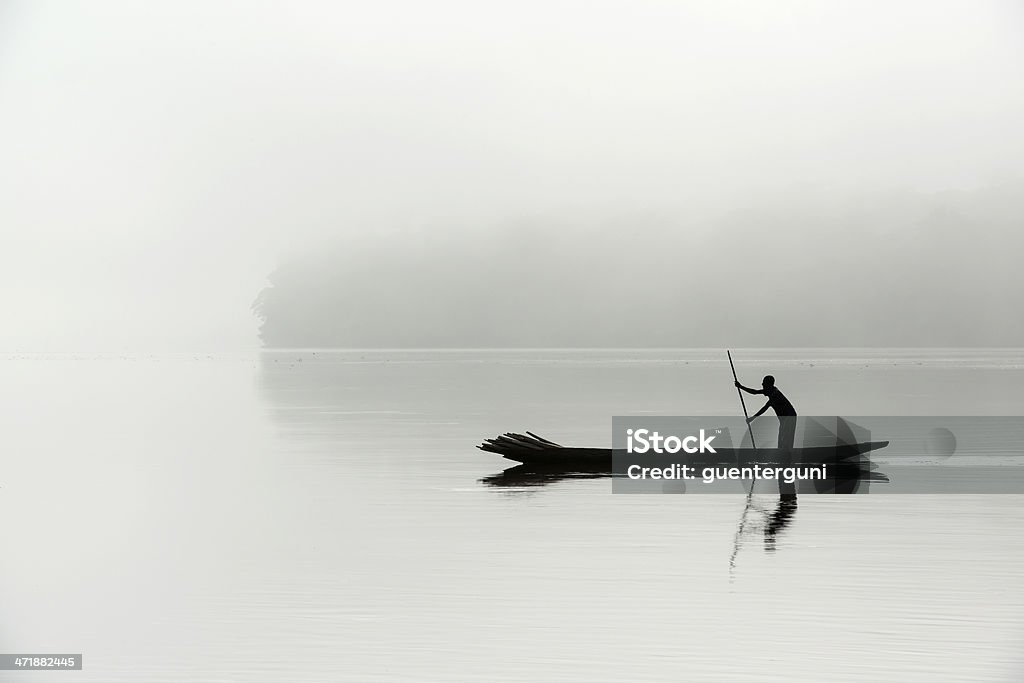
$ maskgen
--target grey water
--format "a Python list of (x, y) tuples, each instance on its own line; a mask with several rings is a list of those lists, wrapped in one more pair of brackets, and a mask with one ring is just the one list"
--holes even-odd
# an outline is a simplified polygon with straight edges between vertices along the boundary
[[(7, 354), (0, 363), (0, 652), (82, 652), (82, 672), (4, 672), (3, 680), (26, 681), (817, 681), (887, 680), (1008, 681), (1024, 679), (1024, 497), (1013, 495), (804, 496), (789, 523), (769, 544), (764, 533), (772, 496), (756, 496), (737, 538), (745, 496), (613, 495), (607, 478), (493, 486), (485, 480), (513, 464), (474, 448), (484, 437), (525, 429), (567, 445), (608, 446), (612, 415), (729, 415), (740, 411), (724, 350), (641, 350), (302, 350), (225, 354)], [(1024, 350), (962, 349), (734, 349), (740, 379), (750, 386), (770, 372), (803, 415), (1024, 415)]]

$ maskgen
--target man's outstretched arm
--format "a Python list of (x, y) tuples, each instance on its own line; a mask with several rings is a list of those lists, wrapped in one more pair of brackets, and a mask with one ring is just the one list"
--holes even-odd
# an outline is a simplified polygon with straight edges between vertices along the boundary
[(763, 390), (749, 388), (744, 386), (737, 381), (735, 383), (736, 387), (748, 393), (756, 395), (760, 394), (764, 394)]

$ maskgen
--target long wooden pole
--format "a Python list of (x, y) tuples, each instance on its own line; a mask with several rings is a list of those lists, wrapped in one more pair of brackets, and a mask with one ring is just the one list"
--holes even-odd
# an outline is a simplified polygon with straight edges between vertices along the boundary
[[(739, 544), (744, 531), (747, 518), (752, 500), (752, 496), (756, 483), (756, 479), (752, 479), (750, 488), (747, 494), (744, 511), (737, 529), (734, 541), (734, 546), (732, 554), (730, 558), (730, 582), (732, 579), (732, 572), (735, 568), (736, 557), (739, 551)], [(756, 454), (756, 447), (742, 391), (737, 385), (737, 389), (751, 442)], [(726, 350), (735, 383), (738, 383), (738, 379), (735, 369), (730, 350)], [(741, 452), (740, 448), (737, 452)]]
[[(737, 390), (748, 430), (754, 450), (756, 451), (756, 444), (753, 436), (748, 414), (746, 409), (742, 391), (738, 386)], [(731, 355), (731, 351), (727, 349), (727, 354), (734, 379), (734, 382), (738, 383), (738, 378)]]

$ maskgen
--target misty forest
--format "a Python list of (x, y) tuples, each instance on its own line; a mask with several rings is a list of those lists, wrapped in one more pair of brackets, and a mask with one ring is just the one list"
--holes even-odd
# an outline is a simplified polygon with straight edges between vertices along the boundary
[(739, 202), (730, 212), (702, 220), (641, 214), (577, 221), (534, 218), (455, 231), (442, 225), (380, 233), (295, 258), (277, 267), (253, 304), (265, 347), (681, 347), (731, 345), (756, 346), (1024, 346), (1024, 323), (1019, 312), (1024, 282), (1018, 263), (1021, 251), (1020, 216), (1024, 215), (1024, 193), (1019, 185), (1003, 183), (977, 190), (928, 193), (897, 191), (844, 199), (823, 198), (811, 192), (770, 201)]

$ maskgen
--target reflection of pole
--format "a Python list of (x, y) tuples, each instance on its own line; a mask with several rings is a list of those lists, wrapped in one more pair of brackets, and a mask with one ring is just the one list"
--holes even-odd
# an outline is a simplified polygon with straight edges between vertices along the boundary
[[(739, 550), (740, 539), (744, 530), (747, 518), (752, 500), (752, 496), (757, 479), (752, 479), (750, 488), (747, 494), (745, 506), (734, 540), (734, 546), (732, 554), (730, 558), (730, 573), (735, 567), (735, 560)], [(743, 396), (741, 389), (737, 385), (737, 391), (740, 399), (741, 405), (755, 455), (757, 450)], [(731, 356), (731, 352), (727, 349), (727, 354), (734, 379), (734, 382), (738, 383), (738, 379)]]

